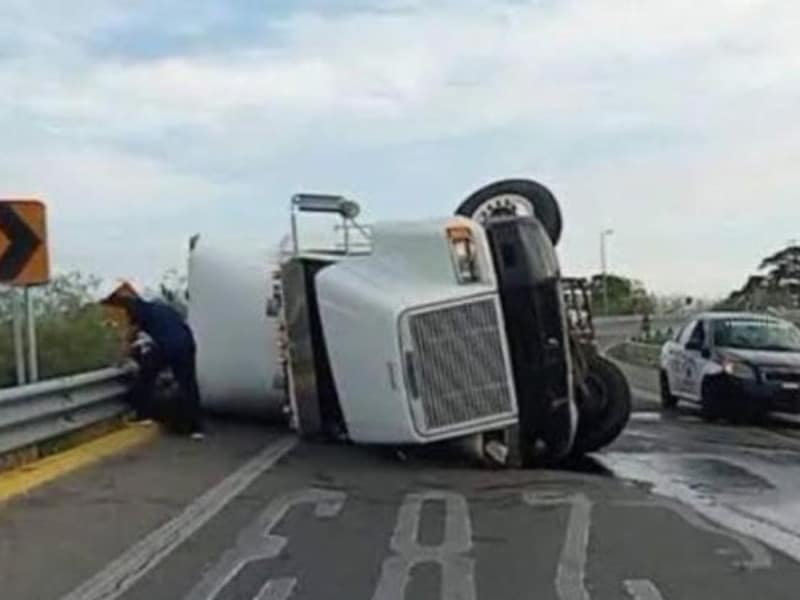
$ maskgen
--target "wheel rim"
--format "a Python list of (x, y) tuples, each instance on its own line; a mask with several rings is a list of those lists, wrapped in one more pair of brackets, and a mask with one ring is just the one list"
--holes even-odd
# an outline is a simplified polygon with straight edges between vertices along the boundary
[(533, 204), (526, 198), (517, 194), (501, 194), (485, 201), (478, 206), (474, 213), (474, 219), (483, 223), (495, 218), (510, 216), (526, 216), (535, 217), (536, 213)]

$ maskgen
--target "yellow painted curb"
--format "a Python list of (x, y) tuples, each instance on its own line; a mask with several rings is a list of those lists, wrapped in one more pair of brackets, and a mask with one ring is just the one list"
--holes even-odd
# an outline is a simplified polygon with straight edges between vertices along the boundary
[(0, 474), (0, 503), (29, 492), (33, 489), (79, 469), (95, 463), (115, 454), (154, 440), (160, 431), (157, 425), (130, 425), (118, 431), (66, 451)]

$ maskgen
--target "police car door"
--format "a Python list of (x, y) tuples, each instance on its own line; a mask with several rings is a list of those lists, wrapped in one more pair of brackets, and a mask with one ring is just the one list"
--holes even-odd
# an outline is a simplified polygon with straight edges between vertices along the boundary
[(702, 320), (696, 323), (683, 350), (685, 359), (683, 372), (684, 378), (684, 384), (683, 393), (695, 400), (700, 400), (702, 381), (708, 363), (709, 351), (707, 324)]
[(693, 320), (687, 323), (681, 328), (674, 341), (668, 348), (667, 362), (666, 366), (669, 379), (669, 386), (673, 394), (683, 395), (686, 388), (686, 365), (687, 357), (685, 347), (690, 337), (696, 326), (697, 322)]
[(673, 394), (679, 393), (682, 383), (680, 376), (680, 365), (683, 359), (683, 355), (684, 335), (688, 336), (687, 330), (690, 330), (693, 323), (687, 322), (680, 327), (671, 340), (666, 343), (662, 351), (662, 368), (666, 374), (668, 379), (669, 388)]

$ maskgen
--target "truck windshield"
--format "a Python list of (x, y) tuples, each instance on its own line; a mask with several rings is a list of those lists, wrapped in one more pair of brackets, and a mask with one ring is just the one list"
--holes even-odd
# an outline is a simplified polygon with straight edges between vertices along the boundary
[(714, 321), (713, 325), (715, 345), (721, 347), (771, 351), (800, 352), (800, 331), (793, 325), (787, 322), (763, 319), (726, 319)]

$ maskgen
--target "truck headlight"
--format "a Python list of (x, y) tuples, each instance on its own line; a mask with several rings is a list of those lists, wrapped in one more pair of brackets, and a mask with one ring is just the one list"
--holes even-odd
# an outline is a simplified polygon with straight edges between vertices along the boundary
[(751, 380), (756, 380), (756, 372), (754, 368), (742, 362), (726, 359), (723, 363), (723, 368), (724, 372), (731, 376), (742, 379)]
[(450, 243), (452, 257), (458, 283), (463, 284), (478, 283), (481, 279), (481, 275), (474, 241), (472, 232), (470, 228), (461, 226), (457, 226), (448, 228), (447, 232)]

